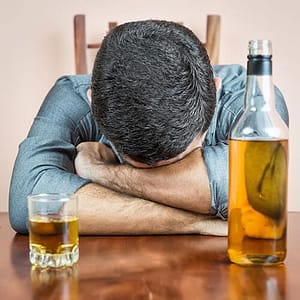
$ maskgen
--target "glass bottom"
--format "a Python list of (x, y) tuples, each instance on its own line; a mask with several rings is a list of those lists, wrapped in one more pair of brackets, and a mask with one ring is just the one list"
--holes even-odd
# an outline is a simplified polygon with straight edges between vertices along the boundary
[(78, 245), (73, 246), (73, 248), (66, 252), (57, 254), (49, 253), (41, 253), (41, 251), (39, 251), (39, 248), (34, 246), (35, 245), (30, 245), (30, 247), (29, 258), (32, 265), (37, 266), (42, 268), (46, 268), (48, 267), (53, 268), (68, 267), (73, 265), (78, 262), (79, 258), (79, 250)]

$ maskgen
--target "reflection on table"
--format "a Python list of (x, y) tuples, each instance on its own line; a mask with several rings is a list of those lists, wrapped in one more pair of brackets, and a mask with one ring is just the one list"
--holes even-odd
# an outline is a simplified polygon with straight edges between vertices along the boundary
[(285, 264), (275, 267), (243, 267), (232, 264), (228, 261), (226, 250), (227, 246), (227, 238), (195, 235), (169, 236), (98, 236), (80, 237), (80, 262), (72, 267), (58, 270), (40, 269), (31, 266), (28, 259), (28, 236), (16, 235), (10, 228), (8, 224), (7, 215), (2, 213), (0, 217), (0, 230), (2, 254), (0, 272), (1, 280), (0, 285), (1, 299), (176, 299), (298, 299), (300, 292), (299, 278), (300, 272), (300, 242), (299, 238), (300, 224), (300, 213), (289, 213), (288, 248), (288, 256)]

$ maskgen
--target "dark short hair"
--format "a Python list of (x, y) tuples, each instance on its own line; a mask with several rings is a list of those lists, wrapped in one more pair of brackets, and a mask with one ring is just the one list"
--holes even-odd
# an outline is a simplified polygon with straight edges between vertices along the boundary
[(172, 158), (183, 152), (196, 136), (206, 131), (211, 121), (215, 109), (216, 93), (212, 70), (206, 49), (192, 31), (185, 27), (174, 22), (150, 20), (125, 23), (117, 27), (105, 37), (95, 59), (92, 77), (92, 111), (101, 131), (114, 145), (119, 152), (137, 161), (151, 165), (159, 161)]

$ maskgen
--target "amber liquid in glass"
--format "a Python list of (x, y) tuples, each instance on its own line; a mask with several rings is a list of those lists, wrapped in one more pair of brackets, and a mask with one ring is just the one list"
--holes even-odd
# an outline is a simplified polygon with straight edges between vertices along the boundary
[(283, 262), (286, 256), (286, 239), (287, 217), (286, 210), (287, 184), (287, 162), (288, 140), (266, 141), (256, 141), (230, 140), (229, 145), (230, 149), (229, 166), (229, 223), (228, 254), (231, 261), (241, 265), (270, 265), (279, 264)]
[(78, 244), (78, 217), (57, 217), (54, 215), (49, 216), (35, 216), (31, 218), (29, 223), (30, 255), (30, 260), (33, 265), (37, 265), (42, 267), (47, 266), (59, 267), (62, 266), (70, 266), (77, 262), (79, 257)]

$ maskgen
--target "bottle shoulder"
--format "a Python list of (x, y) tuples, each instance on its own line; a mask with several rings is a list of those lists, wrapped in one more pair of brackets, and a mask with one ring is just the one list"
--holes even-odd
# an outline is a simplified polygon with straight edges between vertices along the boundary
[(230, 139), (235, 139), (258, 140), (275, 140), (288, 139), (288, 128), (286, 124), (276, 110), (264, 110), (246, 109), (240, 116), (237, 121), (232, 128), (230, 135)]

